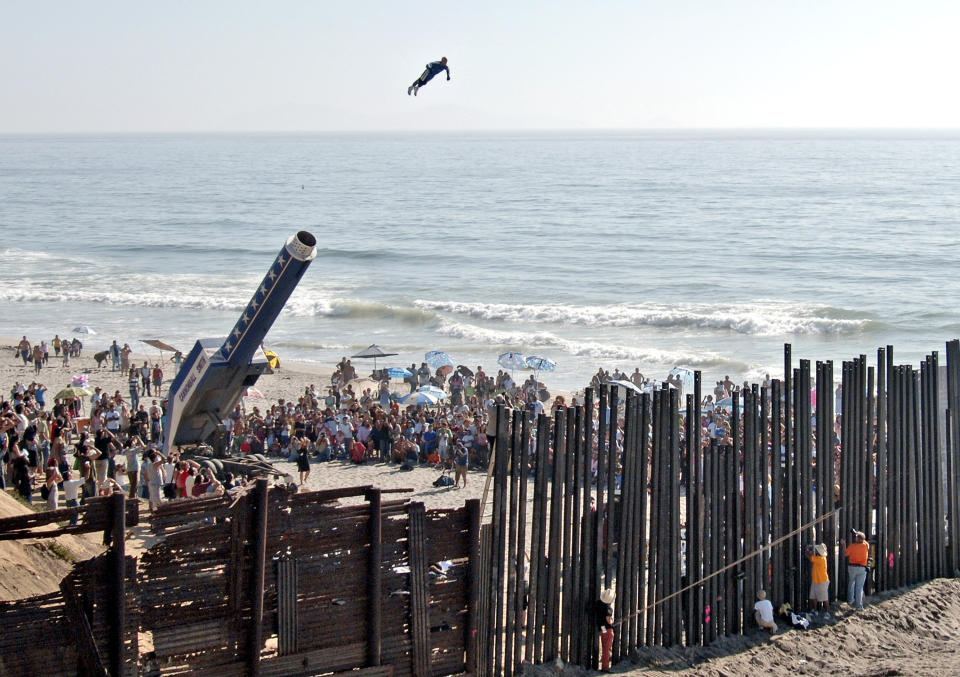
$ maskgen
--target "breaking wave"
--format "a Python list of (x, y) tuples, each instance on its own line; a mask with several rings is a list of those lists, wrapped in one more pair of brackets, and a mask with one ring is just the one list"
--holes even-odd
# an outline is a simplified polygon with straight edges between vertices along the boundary
[(745, 364), (727, 359), (713, 351), (664, 350), (650, 347), (629, 346), (589, 341), (571, 340), (546, 331), (531, 332), (494, 330), (455, 322), (444, 322), (435, 330), (439, 335), (466, 340), (477, 344), (508, 346), (523, 346), (531, 348), (549, 348), (558, 349), (572, 356), (602, 360), (627, 360), (644, 363), (654, 363), (675, 365), (680, 364), (698, 368), (729, 367), (732, 371), (733, 367), (746, 368)]
[(480, 320), (525, 323), (533, 322), (601, 327), (651, 327), (729, 331), (747, 335), (761, 336), (836, 334), (863, 330), (870, 322), (864, 318), (851, 318), (848, 313), (829, 308), (767, 300), (735, 304), (710, 304), (688, 303), (668, 304), (652, 303), (597, 306), (579, 306), (559, 304), (497, 304), (489, 303), (415, 300), (416, 307)]

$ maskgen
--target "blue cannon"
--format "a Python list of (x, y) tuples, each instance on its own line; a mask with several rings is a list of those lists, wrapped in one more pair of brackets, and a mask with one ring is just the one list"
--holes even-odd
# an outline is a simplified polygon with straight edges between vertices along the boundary
[(173, 445), (200, 444), (210, 438), (224, 417), (231, 413), (249, 386), (256, 383), (261, 374), (270, 372), (269, 362), (260, 348), (264, 338), (312, 261), (316, 256), (316, 238), (310, 232), (300, 231), (286, 242), (234, 327), (226, 339), (199, 339), (185, 359), (169, 390), (164, 423), (164, 453), (168, 454)]

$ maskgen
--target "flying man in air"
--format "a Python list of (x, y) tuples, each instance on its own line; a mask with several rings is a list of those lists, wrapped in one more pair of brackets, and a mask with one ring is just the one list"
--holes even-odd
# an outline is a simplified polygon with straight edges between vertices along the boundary
[(427, 84), (431, 79), (442, 71), (447, 71), (447, 81), (450, 81), (450, 72), (447, 66), (447, 57), (443, 56), (440, 61), (432, 62), (426, 65), (426, 69), (421, 75), (408, 89), (408, 96), (412, 93), (415, 97), (419, 89)]

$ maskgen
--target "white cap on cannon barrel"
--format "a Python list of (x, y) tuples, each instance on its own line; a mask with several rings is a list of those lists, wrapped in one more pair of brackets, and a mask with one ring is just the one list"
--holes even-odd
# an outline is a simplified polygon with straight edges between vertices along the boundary
[(316, 238), (310, 233), (306, 231), (299, 231), (298, 233), (287, 240), (285, 247), (288, 253), (296, 259), (304, 262), (313, 260), (316, 256)]

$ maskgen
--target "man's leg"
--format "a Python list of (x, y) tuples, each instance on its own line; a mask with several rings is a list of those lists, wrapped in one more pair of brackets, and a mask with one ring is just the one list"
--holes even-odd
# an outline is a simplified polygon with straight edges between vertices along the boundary
[(857, 571), (856, 576), (853, 580), (855, 584), (853, 593), (854, 603), (857, 609), (863, 609), (863, 593), (867, 570), (861, 566), (856, 566)]
[(614, 633), (613, 629), (607, 629), (606, 631), (601, 633), (601, 666), (602, 670), (609, 670), (612, 651), (612, 647), (614, 638)]

